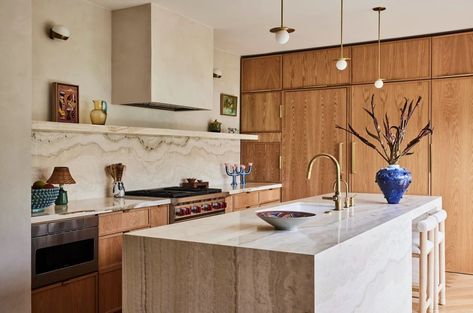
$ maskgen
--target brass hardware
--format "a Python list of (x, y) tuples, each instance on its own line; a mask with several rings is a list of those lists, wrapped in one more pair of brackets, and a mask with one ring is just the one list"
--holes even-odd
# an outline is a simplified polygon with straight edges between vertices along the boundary
[(280, 118), (283, 118), (283, 105), (280, 105), (279, 108), (279, 114)]
[(279, 159), (279, 168), (281, 171), (282, 167), (282, 157), (280, 154)]
[(335, 166), (336, 168), (336, 189), (334, 195), (330, 197), (322, 197), (322, 199), (326, 200), (330, 200), (334, 201), (335, 205), (335, 210), (338, 211), (342, 210), (342, 201), (340, 196), (341, 190), (341, 176), (340, 165), (335, 157), (329, 154), (323, 153), (314, 156), (311, 160), (308, 165), (307, 174), (307, 179), (311, 180), (311, 174), (313, 166), (313, 163), (319, 158), (326, 158), (330, 159)]
[(351, 59), (349, 58), (344, 57), (343, 48), (344, 50), (343, 39), (343, 20), (344, 14), (343, 16), (344, 8), (344, 2), (343, 0), (339, 0), (341, 1), (340, 12), (340, 52), (340, 58), (335, 60), (336, 61), (343, 60), (347, 61)]
[(356, 147), (355, 142), (351, 142), (351, 157), (350, 159), (351, 163), (350, 168), (351, 166), (351, 174), (356, 174), (355, 169), (355, 149)]
[(343, 142), (341, 142), (340, 144), (339, 142), (338, 153), (338, 159), (340, 166), (341, 173), (343, 173), (343, 165), (342, 167), (343, 163)]
[[(353, 206), (354, 204), (354, 197), (357, 195), (349, 196), (350, 188), (348, 182), (342, 179), (341, 178), (341, 182), (344, 183), (346, 190), (345, 195), (344, 208), (349, 208)], [(336, 183), (334, 180), (332, 189), (335, 191)]]
[(380, 40), (381, 28), (381, 12), (387, 9), (384, 7), (376, 7), (372, 10), (378, 12), (378, 80), (382, 80), (381, 77), (381, 44)]
[(285, 30), (289, 33), (291, 33), (295, 31), (295, 29), (287, 27), (284, 26), (284, 19), (283, 21), (284, 15), (284, 4), (283, 0), (281, 0), (280, 19), (280, 26), (278, 27), (271, 28), (270, 31), (272, 33), (277, 33), (278, 31)]

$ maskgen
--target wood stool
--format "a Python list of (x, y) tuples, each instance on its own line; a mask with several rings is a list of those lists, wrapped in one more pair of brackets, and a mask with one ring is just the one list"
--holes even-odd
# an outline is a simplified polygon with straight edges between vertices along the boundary
[(445, 221), (447, 217), (447, 212), (444, 210), (443, 210), (431, 215), (436, 219), (437, 225), (434, 234), (434, 254), (435, 258), (434, 265), (435, 270), (434, 283), (434, 312), (438, 312), (438, 304), (445, 305), (446, 303), (446, 284), (445, 271), (446, 267), (445, 262)]
[(428, 216), (427, 218), (418, 222), (413, 230), (412, 256), (419, 259), (419, 303), (420, 313), (433, 312), (434, 300), (434, 269), (435, 271), (434, 262), (434, 241), (435, 231), (438, 224), (436, 218), (432, 216)]

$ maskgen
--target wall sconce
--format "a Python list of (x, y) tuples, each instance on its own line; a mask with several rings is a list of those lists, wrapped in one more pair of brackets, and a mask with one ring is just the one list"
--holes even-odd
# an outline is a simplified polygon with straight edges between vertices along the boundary
[(55, 25), (50, 28), (50, 38), (54, 40), (55, 39), (67, 40), (71, 35), (71, 34), (68, 28), (62, 25)]
[(221, 78), (223, 74), (221, 70), (217, 68), (215, 69), (214, 69), (213, 73), (213, 77), (216, 78)]

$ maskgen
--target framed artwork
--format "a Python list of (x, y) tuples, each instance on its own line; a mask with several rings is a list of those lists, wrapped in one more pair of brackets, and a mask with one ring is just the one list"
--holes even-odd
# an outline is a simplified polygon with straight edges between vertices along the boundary
[(58, 122), (71, 123), (79, 123), (79, 86), (54, 82), (52, 85), (52, 121)]
[(226, 94), (221, 94), (220, 97), (220, 114), (222, 115), (233, 116), (237, 116), (237, 112), (238, 106), (237, 108), (238, 102), (238, 98), (239, 97)]

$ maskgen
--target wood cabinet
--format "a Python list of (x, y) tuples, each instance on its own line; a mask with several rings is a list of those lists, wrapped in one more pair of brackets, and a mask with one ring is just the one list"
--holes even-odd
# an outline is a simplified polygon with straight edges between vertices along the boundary
[(326, 89), (285, 92), (283, 121), (282, 144), (282, 154), (283, 182), (282, 197), (283, 201), (292, 200), (330, 192), (334, 190), (332, 186), (335, 178), (335, 166), (328, 160), (322, 159), (315, 162), (312, 174), (312, 180), (307, 180), (307, 166), (312, 157), (320, 153), (327, 153), (341, 157), (342, 170), (345, 171), (346, 163), (346, 134), (342, 131), (335, 129), (336, 124), (346, 126), (347, 108), (347, 88), (338, 88), (336, 89)]
[(121, 287), (122, 279), (122, 255), (123, 233), (129, 231), (149, 227), (165, 225), (169, 223), (169, 205), (161, 205), (157, 206), (109, 213), (99, 215), (99, 250), (98, 261), (99, 265), (98, 290), (99, 299), (98, 307), (100, 313), (121, 312), (121, 307), (122, 291)]
[(473, 218), (472, 201), (470, 193), (473, 181), (473, 77), (460, 78), (436, 80), (432, 81), (432, 115), (434, 131), (432, 138), (432, 193), (443, 197), (443, 208), (449, 213), (446, 222), (446, 259), (447, 271), (473, 274), (473, 229), (472, 224)]
[[(324, 49), (284, 54), (283, 57), (283, 89), (292, 89), (309, 87), (335, 85), (349, 84), (351, 76), (351, 62), (349, 62), (346, 70), (340, 72), (335, 65), (337, 60), (340, 56), (340, 48), (334, 48), (330, 49)], [(351, 57), (351, 48), (347, 47), (344, 51), (344, 57)]]
[(241, 108), (241, 133), (267, 132), (279, 132), (281, 129), (281, 119), (280, 115), (281, 99), (281, 92), (263, 92), (261, 93), (250, 93), (242, 95)]
[(90, 313), (97, 312), (98, 305), (97, 290), (97, 273), (92, 273), (60, 283), (37, 289), (32, 291), (32, 313), (61, 313), (65, 312), (78, 313)]
[(473, 32), (468, 33), (454, 34), (443, 36), (432, 37), (432, 76), (436, 77), (443, 76), (469, 74), (473, 74)]
[(241, 62), (241, 73), (242, 77), (241, 82), (241, 92), (257, 91), (278, 90), (282, 88), (281, 67), (282, 59), (280, 55), (273, 55), (271, 56), (267, 56), (251, 58), (244, 58)]
[(281, 182), (280, 167), (281, 143), (281, 133), (258, 133), (259, 139), (258, 141), (241, 141), (241, 161), (243, 164), (252, 163), (254, 164), (252, 174), (247, 177), (248, 182)]
[(272, 203), (276, 203), (281, 201), (281, 188), (271, 188), (271, 189), (241, 193), (230, 196), (231, 199), (227, 199), (227, 202), (231, 203), (231, 211), (237, 211), (244, 210), (249, 208), (253, 208)]
[[(410, 80), (415, 79), (430, 78), (430, 38), (415, 39), (385, 42), (381, 44), (381, 78), (388, 80)], [(373, 83), (378, 77), (378, 48), (377, 44), (369, 44), (365, 45), (352, 46), (352, 83)]]
[[(398, 123), (399, 110), (404, 101), (404, 97), (412, 99), (422, 96), (423, 104), (411, 119), (403, 146), (419, 132), (427, 123), (429, 119), (429, 106), (430, 84), (429, 80), (419, 82), (388, 83), (381, 89), (377, 89), (372, 85), (352, 86), (352, 126), (362, 134), (366, 134), (364, 130), (366, 126), (374, 132), (372, 120), (362, 108), (369, 108), (372, 95), (375, 96), (376, 111), (379, 115), (385, 112), (389, 115), (391, 123)], [(356, 144), (352, 146), (351, 154), (352, 158), (352, 190), (356, 192), (370, 192), (377, 193), (381, 191), (375, 182), (375, 175), (377, 171), (387, 165), (385, 161), (370, 148), (366, 146), (357, 139), (351, 138)], [(400, 165), (410, 170), (413, 178), (407, 194), (429, 194), (429, 141), (424, 139), (413, 151), (414, 155), (405, 157), (400, 161)]]

